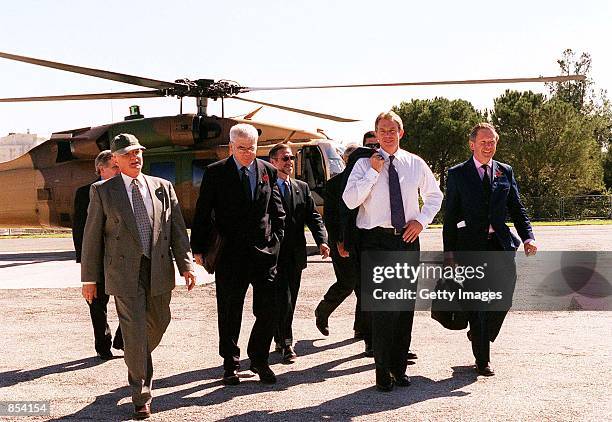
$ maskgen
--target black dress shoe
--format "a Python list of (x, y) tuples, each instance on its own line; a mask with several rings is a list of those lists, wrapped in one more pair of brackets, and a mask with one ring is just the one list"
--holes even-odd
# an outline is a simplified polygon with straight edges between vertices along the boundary
[(365, 351), (364, 353), (366, 357), (370, 357), (370, 358), (374, 357), (374, 352), (372, 344), (368, 343), (365, 343)]
[(409, 350), (407, 354), (407, 359), (410, 360), (416, 360), (418, 358), (417, 354)]
[(108, 351), (102, 352), (98, 352), (97, 354), (98, 358), (105, 361), (112, 360), (114, 357), (111, 351), (109, 349)]
[(471, 341), (473, 340), (472, 334), (471, 330), (468, 330), (467, 334), (466, 332), (468, 340)]
[(329, 336), (328, 317), (324, 316), (321, 311), (320, 312), (318, 308), (316, 309), (315, 310), (315, 321), (317, 329), (325, 336)]
[(270, 365), (265, 364), (261, 365), (257, 365), (251, 364), (250, 369), (252, 372), (258, 374), (262, 383), (267, 384), (273, 384), (277, 382), (276, 377), (274, 373), (269, 366)]
[(411, 382), (408, 376), (405, 373), (401, 375), (393, 375), (394, 383), (396, 385), (400, 387), (407, 387), (411, 385)]
[(288, 345), (283, 348), (282, 355), (283, 364), (284, 363), (294, 363), (297, 357), (297, 355), (294, 349), (291, 345)]
[(494, 376), (495, 374), (493, 370), (489, 364), (487, 363), (488, 364), (480, 365), (476, 365), (476, 370), (479, 375), (488, 376), (486, 377)]
[(114, 341), (113, 339), (112, 347), (117, 350), (124, 350), (124, 344), (122, 338), (120, 338), (120, 341), (117, 341), (117, 337), (115, 337)]
[(393, 387), (393, 378), (391, 375), (389, 370), (377, 367), (376, 370), (376, 389), (380, 391), (387, 392), (392, 391)]
[(235, 369), (230, 369), (232, 370), (225, 370), (222, 382), (225, 385), (238, 385), (240, 382), (239, 377), (238, 377)]
[(134, 412), (132, 416), (134, 420), (141, 420), (149, 418), (151, 416), (150, 405), (146, 404), (142, 406), (134, 406)]

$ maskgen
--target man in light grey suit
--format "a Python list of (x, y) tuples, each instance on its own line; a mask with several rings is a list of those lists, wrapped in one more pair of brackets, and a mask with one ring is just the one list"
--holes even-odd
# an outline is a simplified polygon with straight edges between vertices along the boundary
[(143, 147), (133, 134), (119, 134), (111, 142), (111, 151), (121, 173), (105, 183), (96, 183), (91, 186), (87, 221), (85, 227), (82, 254), (82, 293), (86, 300), (90, 301), (97, 296), (96, 286), (100, 274), (105, 274), (106, 295), (114, 295), (119, 320), (124, 339), (124, 357), (128, 370), (128, 380), (131, 387), (135, 420), (150, 417), (150, 408), (153, 371), (151, 353), (159, 343), (170, 321), (170, 301), (175, 282), (172, 254), (189, 290), (196, 284), (191, 251), (185, 225), (172, 184), (166, 180), (141, 174)]

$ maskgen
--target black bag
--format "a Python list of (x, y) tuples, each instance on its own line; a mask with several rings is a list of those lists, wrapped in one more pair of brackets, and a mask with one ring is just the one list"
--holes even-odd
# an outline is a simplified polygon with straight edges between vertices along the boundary
[(455, 292), (455, 294), (452, 301), (441, 298), (432, 299), (431, 312), (432, 319), (436, 320), (445, 328), (452, 330), (461, 330), (467, 328), (468, 324), (468, 313), (462, 310), (458, 296), (459, 286), (454, 280), (448, 279), (439, 279), (436, 284), (436, 292), (442, 291)]

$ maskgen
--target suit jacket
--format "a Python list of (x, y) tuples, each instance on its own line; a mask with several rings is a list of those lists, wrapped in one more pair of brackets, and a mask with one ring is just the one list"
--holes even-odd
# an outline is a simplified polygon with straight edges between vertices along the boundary
[(341, 196), (343, 192), (342, 187), (344, 172), (341, 172), (328, 180), (325, 185), (324, 200), (324, 211), (323, 218), (328, 235), (330, 244), (330, 248), (335, 248), (337, 243), (341, 237), (340, 234), (340, 218), (339, 211)]
[(285, 198), (282, 199), (284, 208), (286, 214), (285, 219), (284, 234), (279, 255), (279, 264), (290, 263), (300, 269), (305, 269), (307, 264), (306, 241), (304, 230), (305, 225), (309, 228), (318, 246), (327, 242), (327, 234), (321, 216), (317, 211), (308, 186), (305, 182), (291, 178), (290, 183), (291, 194), (289, 204), (285, 203)]
[[(130, 297), (136, 296), (138, 284), (140, 263), (143, 252), (136, 222), (123, 180), (120, 174), (107, 181), (94, 183), (91, 187), (87, 221), (85, 226), (82, 255), (81, 276), (83, 282), (97, 281), (104, 268), (106, 293), (110, 295)], [(193, 269), (192, 257), (185, 225), (174, 189), (170, 182), (160, 178), (144, 175), (153, 203), (153, 217), (151, 259), (151, 294), (154, 296), (169, 292), (175, 287), (174, 269), (172, 259), (173, 254), (180, 273)]]
[(509, 214), (522, 241), (535, 238), (525, 208), (520, 199), (519, 192), (513, 173), (512, 166), (493, 160), (492, 167), (493, 178), (491, 195), (488, 209), (484, 205), (485, 200), (482, 183), (472, 157), (466, 161), (449, 169), (447, 181), (445, 211), (443, 229), (444, 251), (478, 251), (487, 249), (488, 226), (492, 226), (498, 239), (504, 250), (509, 251), (516, 250), (520, 245), (520, 241), (514, 236), (505, 222)]
[(344, 248), (353, 256), (357, 255), (357, 251), (359, 240), (359, 233), (356, 223), (359, 207), (352, 209), (348, 208), (342, 199), (342, 195), (346, 186), (349, 177), (357, 161), (362, 158), (369, 158), (378, 151), (374, 149), (366, 147), (359, 147), (350, 154), (346, 168), (341, 174), (343, 175), (341, 180), (339, 197), (338, 198), (340, 228), (338, 241), (344, 242)]
[(72, 232), (73, 242), (76, 254), (76, 262), (81, 263), (81, 254), (83, 239), (83, 235), (87, 218), (87, 211), (89, 204), (89, 194), (90, 188), (93, 183), (88, 184), (78, 188), (75, 194), (74, 203), (73, 217)]
[(256, 186), (252, 199), (245, 196), (234, 159), (232, 156), (208, 166), (205, 170), (192, 226), (191, 245), (194, 252), (207, 255), (211, 246), (207, 241), (211, 237), (211, 233), (215, 227), (222, 239), (217, 268), (217, 274), (220, 270), (238, 275), (242, 275), (250, 263), (255, 265), (255, 270), (273, 271), (276, 267), (280, 244), (283, 237), (283, 224), (285, 215), (280, 194), (276, 182), (277, 176), (276, 169), (268, 163), (256, 158)]

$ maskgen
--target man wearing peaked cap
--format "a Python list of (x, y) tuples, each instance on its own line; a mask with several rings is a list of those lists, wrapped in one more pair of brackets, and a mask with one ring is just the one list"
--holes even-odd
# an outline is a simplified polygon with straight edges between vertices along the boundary
[(93, 183), (90, 192), (90, 201), (82, 251), (82, 293), (86, 300), (91, 301), (97, 296), (96, 284), (100, 273), (104, 273), (106, 294), (114, 295), (117, 311), (124, 340), (124, 357), (128, 370), (128, 381), (131, 386), (135, 420), (150, 417), (150, 408), (153, 371), (151, 353), (158, 345), (170, 321), (170, 307), (171, 293), (175, 285), (172, 255), (174, 255), (178, 269), (185, 279), (188, 291), (196, 284), (191, 251), (185, 225), (173, 186), (169, 181), (145, 175), (141, 172), (143, 163), (142, 146), (133, 134), (118, 134), (111, 142), (113, 157), (119, 168), (120, 174), (104, 183)]

